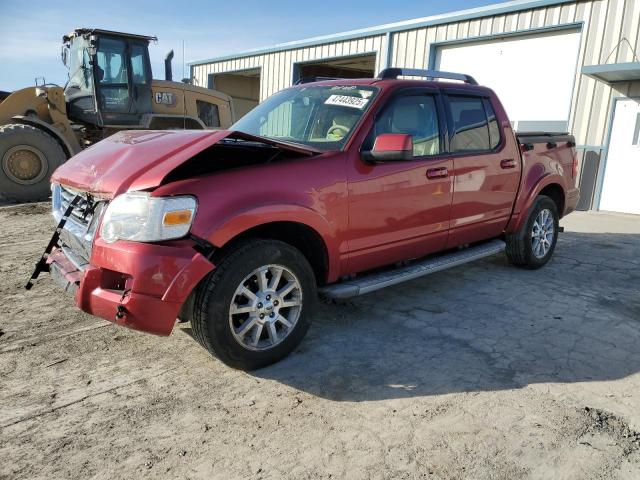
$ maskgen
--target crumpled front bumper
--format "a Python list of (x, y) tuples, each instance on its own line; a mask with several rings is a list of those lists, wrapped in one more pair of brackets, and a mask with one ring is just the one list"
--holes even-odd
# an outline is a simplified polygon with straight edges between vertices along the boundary
[(47, 260), (52, 277), (62, 288), (74, 295), (75, 303), (80, 309), (88, 313), (130, 328), (160, 335), (169, 335), (182, 306), (201, 279), (215, 267), (205, 256), (193, 250), (193, 242), (189, 240), (178, 241), (163, 245), (121, 241), (108, 244), (96, 238), (89, 264), (80, 266), (73, 260), (73, 256), (63, 248), (57, 248), (52, 251)]

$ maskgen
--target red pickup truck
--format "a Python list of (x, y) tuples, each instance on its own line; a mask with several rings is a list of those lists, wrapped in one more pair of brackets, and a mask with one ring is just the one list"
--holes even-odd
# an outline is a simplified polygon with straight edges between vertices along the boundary
[(305, 335), (318, 292), (325, 297), (344, 298), (358, 295), (503, 251), (514, 265), (538, 269), (552, 256), (559, 232), (558, 219), (572, 211), (577, 203), (575, 142), (571, 135), (539, 132), (516, 136), (497, 96), (467, 75), (422, 70), (386, 69), (376, 79), (341, 79), (300, 84), (271, 96), (227, 131), (124, 131), (100, 142), (63, 164), (52, 176), (53, 212), (59, 226), (33, 276), (48, 270), (57, 282), (74, 294), (76, 305), (84, 311), (131, 328), (168, 336), (177, 319), (191, 322), (196, 339), (213, 354), (232, 367), (251, 369), (274, 363), (292, 351)]

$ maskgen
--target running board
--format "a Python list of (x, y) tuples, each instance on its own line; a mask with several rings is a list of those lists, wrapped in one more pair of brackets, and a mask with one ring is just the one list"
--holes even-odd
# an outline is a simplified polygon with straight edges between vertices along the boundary
[(339, 283), (329, 285), (319, 290), (322, 296), (335, 299), (344, 299), (372, 292), (390, 286), (454, 267), (502, 252), (506, 246), (504, 241), (497, 239), (485, 243), (426, 260), (415, 262), (407, 266), (344, 281)]

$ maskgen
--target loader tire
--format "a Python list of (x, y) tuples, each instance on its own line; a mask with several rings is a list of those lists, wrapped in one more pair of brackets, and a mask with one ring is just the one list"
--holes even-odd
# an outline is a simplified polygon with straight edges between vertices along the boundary
[(65, 162), (67, 158), (64, 151), (58, 142), (48, 134), (33, 126), (21, 124), (8, 124), (0, 127), (0, 200), (11, 202), (28, 202), (46, 200), (50, 195), (49, 179), (54, 170)]

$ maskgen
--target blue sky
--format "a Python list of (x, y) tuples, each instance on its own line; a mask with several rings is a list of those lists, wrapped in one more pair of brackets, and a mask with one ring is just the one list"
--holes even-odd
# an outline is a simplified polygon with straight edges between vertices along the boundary
[(325, 0), (318, 2), (270, 0), (266, 1), (243, 0), (219, 2), (198, 0), (165, 2), (161, 1), (112, 0), (93, 2), (12, 1), (0, 0), (0, 90), (13, 90), (34, 84), (34, 77), (46, 76), (46, 81), (63, 85), (67, 78), (67, 71), (60, 61), (61, 36), (77, 27), (91, 27), (158, 36), (158, 44), (151, 47), (151, 55), (154, 78), (163, 78), (162, 60), (169, 49), (175, 49), (174, 78), (180, 78), (182, 71), (182, 41), (186, 46), (186, 61), (195, 60), (320, 35), (333, 33), (497, 3), (490, 0), (466, 0), (430, 1)]

